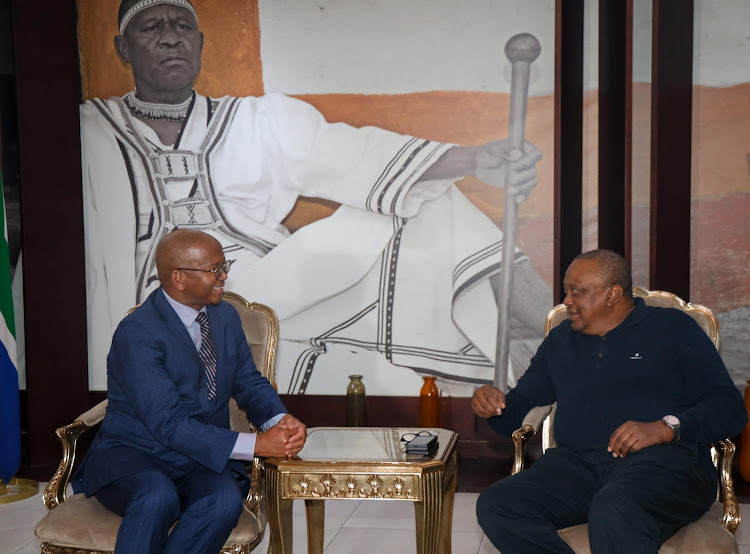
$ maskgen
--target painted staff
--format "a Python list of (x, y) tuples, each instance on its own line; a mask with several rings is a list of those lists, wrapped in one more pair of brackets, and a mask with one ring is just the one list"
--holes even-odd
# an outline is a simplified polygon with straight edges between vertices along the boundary
[[(497, 297), (498, 307), (498, 335), (496, 344), (495, 373), (494, 385), (506, 393), (510, 340), (511, 314), (510, 310), (513, 270), (513, 263), (515, 251), (518, 206), (514, 197), (507, 195), (511, 186), (510, 177), (510, 167), (506, 171), (503, 229), (503, 238), (502, 261), (499, 288)], [(510, 38), (505, 46), (505, 53), (512, 65), (510, 110), (508, 140), (512, 147), (523, 152), (530, 65), (540, 55), (541, 47), (539, 41), (532, 34), (522, 33)]]

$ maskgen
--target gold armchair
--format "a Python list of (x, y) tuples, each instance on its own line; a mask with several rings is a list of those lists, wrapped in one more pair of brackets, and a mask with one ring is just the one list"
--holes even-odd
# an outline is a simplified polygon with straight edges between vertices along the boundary
[[(738, 552), (738, 547), (734, 535), (740, 523), (739, 506), (734, 492), (731, 470), (735, 446), (728, 438), (713, 444), (712, 457), (719, 473), (719, 484), (716, 502), (702, 518), (682, 529), (662, 545), (659, 554), (686, 553), (704, 554)], [(515, 456), (512, 474), (517, 473), (523, 469), (526, 448), (529, 438), (542, 428), (542, 450), (555, 446), (554, 431), (554, 418), (557, 404), (533, 408), (526, 416), (521, 427), (513, 433)], [(643, 298), (647, 305), (676, 308), (685, 312), (696, 320), (718, 349), (719, 345), (719, 324), (713, 312), (704, 306), (687, 303), (672, 293), (661, 291), (651, 291), (634, 286), (634, 296)], [(587, 524), (558, 530), (560, 535), (577, 554), (590, 553)], [(547, 316), (545, 324), (545, 335), (567, 317), (565, 305), (560, 304), (552, 309)]]
[[(43, 500), (49, 511), (36, 526), (35, 533), (41, 544), (41, 553), (46, 554), (96, 554), (113, 552), (121, 518), (105, 508), (94, 498), (87, 498), (82, 494), (67, 496), (67, 487), (75, 463), (77, 441), (80, 435), (103, 420), (108, 400), (103, 401), (83, 414), (73, 423), (55, 430), (63, 445), (63, 457), (56, 472), (43, 493)], [(237, 310), (256, 365), (261, 372), (273, 383), (279, 330), (277, 315), (269, 307), (255, 303), (250, 303), (235, 293), (225, 292), (223, 298)], [(251, 489), (245, 501), (245, 508), (237, 525), (228, 538), (220, 554), (242, 554), (251, 552), (262, 540), (267, 521), (265, 504), (263, 500), (262, 467), (259, 458), (254, 458), (251, 470)], [(234, 431), (257, 432), (235, 401), (230, 400), (230, 425)]]

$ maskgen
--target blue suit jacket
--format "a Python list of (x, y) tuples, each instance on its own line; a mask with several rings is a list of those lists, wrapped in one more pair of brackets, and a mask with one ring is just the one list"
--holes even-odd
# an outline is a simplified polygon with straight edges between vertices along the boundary
[(155, 469), (174, 479), (187, 474), (198, 464), (220, 473), (228, 466), (239, 474), (246, 476), (243, 462), (228, 459), (237, 439), (237, 433), (229, 429), (228, 401), (232, 396), (247, 413), (250, 421), (259, 426), (277, 414), (286, 412), (274, 388), (257, 370), (235, 309), (224, 302), (206, 308), (217, 351), (216, 397), (209, 401), (204, 367), (198, 356), (197, 350), (184, 325), (166, 299), (161, 289), (156, 289), (141, 306), (122, 321), (115, 332), (107, 362), (108, 388), (108, 407), (100, 430), (73, 481), (74, 490), (89, 496), (104, 486), (124, 476)]

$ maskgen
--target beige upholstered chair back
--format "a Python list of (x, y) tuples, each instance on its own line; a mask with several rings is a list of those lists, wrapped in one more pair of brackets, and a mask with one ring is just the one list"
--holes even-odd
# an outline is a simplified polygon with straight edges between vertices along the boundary
[[(278, 318), (273, 310), (267, 306), (257, 303), (250, 303), (241, 296), (235, 293), (228, 291), (223, 294), (223, 299), (235, 308), (240, 316), (242, 327), (251, 350), (254, 361), (258, 369), (271, 383), (275, 385), (275, 367), (279, 330)], [(233, 430), (243, 432), (254, 432), (244, 413), (237, 406), (233, 398), (230, 402), (230, 425)]]
[[(645, 303), (651, 306), (675, 308), (679, 309), (693, 317), (710, 338), (717, 349), (719, 348), (719, 322), (711, 310), (703, 305), (688, 303), (675, 294), (664, 291), (652, 291), (639, 287), (633, 287), (633, 295), (644, 299)], [(567, 318), (567, 312), (564, 304), (559, 304), (548, 313), (545, 323), (545, 336), (555, 327)], [(555, 445), (554, 436), (554, 416), (556, 409), (555, 403), (549, 417), (544, 421), (542, 438), (543, 450)]]

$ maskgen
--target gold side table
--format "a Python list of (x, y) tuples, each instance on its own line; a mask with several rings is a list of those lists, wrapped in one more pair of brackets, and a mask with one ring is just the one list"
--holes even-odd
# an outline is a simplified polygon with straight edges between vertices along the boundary
[(292, 500), (305, 499), (309, 553), (318, 554), (323, 553), (324, 535), (324, 500), (380, 500), (413, 502), (415, 509), (417, 554), (449, 554), (451, 550), (451, 520), (457, 473), (457, 433), (443, 429), (428, 429), (438, 434), (439, 449), (429, 457), (407, 455), (401, 437), (406, 433), (422, 430), (418, 429), (352, 427), (320, 427), (309, 429), (306, 445), (296, 459), (269, 458), (264, 461), (266, 497), (269, 521), (271, 550), (276, 554), (292, 554)]

